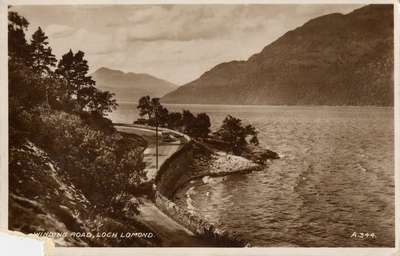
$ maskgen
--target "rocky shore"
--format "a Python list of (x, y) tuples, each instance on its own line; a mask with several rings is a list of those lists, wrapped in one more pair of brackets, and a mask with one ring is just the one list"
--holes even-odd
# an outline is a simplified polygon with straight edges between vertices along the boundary
[(218, 151), (206, 157), (200, 157), (195, 160), (199, 169), (199, 176), (205, 175), (210, 176), (215, 176), (228, 175), (234, 173), (253, 170), (259, 166), (259, 164), (240, 156), (233, 155), (222, 151)]
[(192, 140), (189, 140), (183, 147), (164, 162), (156, 176), (155, 183), (155, 203), (157, 207), (171, 218), (183, 225), (198, 236), (209, 240), (215, 246), (221, 246), (238, 247), (251, 246), (245, 239), (241, 238), (239, 234), (233, 233), (228, 230), (220, 230), (217, 223), (210, 223), (201, 216), (188, 209), (177, 206), (173, 200), (175, 193), (182, 187), (192, 180), (213, 176), (221, 176), (233, 174), (244, 173), (259, 170), (262, 165), (265, 161), (256, 162), (250, 159), (240, 156), (235, 155), (210, 147), (203, 143)]

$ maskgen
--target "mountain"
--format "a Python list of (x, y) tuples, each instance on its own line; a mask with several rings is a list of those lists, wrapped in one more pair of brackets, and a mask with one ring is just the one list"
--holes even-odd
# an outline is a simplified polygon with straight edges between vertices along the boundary
[(229, 104), (303, 105), (393, 105), (394, 95), (393, 13), (393, 5), (368, 5), (347, 14), (334, 13), (316, 18), (309, 21), (302, 26), (288, 32), (272, 43), (268, 45), (259, 53), (252, 56), (246, 61), (234, 61), (220, 64), (206, 72), (197, 79), (164, 96), (161, 102), (168, 103)]
[(118, 70), (114, 70), (103, 67), (91, 74), (92, 78), (96, 81), (96, 86), (103, 90), (107, 90), (116, 94), (116, 98), (118, 102), (129, 102), (136, 103), (140, 97), (147, 95), (154, 97), (160, 97), (171, 91), (175, 90), (178, 86), (174, 84), (147, 74), (131, 73), (133, 72), (125, 73)]

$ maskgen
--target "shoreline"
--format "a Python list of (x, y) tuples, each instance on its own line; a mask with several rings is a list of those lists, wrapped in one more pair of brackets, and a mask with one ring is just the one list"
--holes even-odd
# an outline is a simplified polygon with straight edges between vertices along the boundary
[[(154, 205), (162, 212), (169, 217), (200, 238), (209, 241), (212, 246), (229, 246), (238, 247), (251, 246), (248, 242), (241, 238), (235, 233), (218, 229), (214, 223), (210, 223), (201, 216), (183, 208), (178, 207), (172, 199), (177, 190), (192, 180), (196, 179), (200, 179), (207, 176), (213, 177), (247, 173), (255, 170), (260, 165), (243, 157), (233, 155), (220, 151), (216, 152), (212, 152), (208, 150), (200, 143), (193, 140), (187, 135), (174, 130), (160, 127), (159, 131), (165, 131), (176, 134), (181, 143), (179, 147), (175, 147), (173, 151), (169, 151), (170, 154), (161, 161), (158, 169), (155, 173), (155, 177), (149, 181), (153, 183), (154, 201)], [(119, 132), (127, 132), (120, 128), (145, 130), (154, 133), (155, 129), (152, 127), (119, 123), (113, 124), (118, 127)], [(196, 162), (198, 168), (193, 168), (192, 163)]]
[[(157, 208), (169, 218), (188, 230), (203, 241), (208, 241), (210, 246), (217, 247), (221, 246), (238, 247), (248, 247), (252, 245), (236, 233), (229, 230), (221, 230), (218, 224), (211, 223), (199, 214), (195, 213), (189, 209), (177, 206), (173, 199), (178, 190), (180, 189), (192, 180), (201, 179), (205, 177), (217, 177), (238, 174), (244, 174), (259, 170), (265, 165), (248, 158), (227, 153), (226, 151), (212, 147), (206, 143), (194, 140), (186, 134), (167, 128), (159, 128), (159, 132), (166, 132), (176, 134), (177, 139), (180, 143), (174, 145), (172, 144), (158, 146), (170, 147), (172, 150), (167, 150), (168, 154), (164, 155), (159, 165), (158, 171), (154, 166), (147, 167), (147, 171), (153, 171), (153, 177), (147, 181), (152, 184), (152, 190), (154, 194), (153, 202), (155, 207)], [(155, 128), (143, 125), (117, 123), (113, 125), (118, 128), (119, 132), (127, 132), (123, 129), (131, 129), (149, 132), (155, 134)], [(154, 162), (154, 154), (151, 157)]]
[[(209, 241), (214, 246), (226, 246), (239, 247), (250, 246), (250, 243), (241, 238), (238, 234), (230, 232), (229, 230), (220, 230), (216, 224), (207, 222), (201, 215), (192, 212), (185, 208), (178, 207), (173, 200), (175, 193), (183, 186), (192, 180), (196, 179), (200, 179), (207, 176), (211, 177), (222, 176), (233, 174), (242, 174), (252, 172), (261, 166), (261, 165), (243, 157), (234, 155), (221, 151), (212, 151), (206, 147), (201, 143), (194, 140), (185, 134), (166, 128), (160, 128), (159, 130), (176, 134), (180, 141), (180, 146), (174, 149), (160, 164), (153, 180), (154, 203), (156, 207), (169, 217), (202, 239)], [(139, 125), (134, 125), (117, 123), (113, 125), (120, 127), (127, 127), (154, 132), (155, 128)]]
[[(254, 108), (268, 108), (266, 107), (275, 108), (282, 108), (280, 107), (286, 108), (290, 107), (307, 108), (317, 108), (315, 107), (322, 108), (371, 108), (394, 109), (394, 105), (273, 105), (247, 104), (243, 105), (233, 104), (217, 104), (209, 103), (211, 104), (203, 103), (205, 104), (199, 103), (167, 103), (160, 101), (166, 106), (197, 106), (195, 107), (207, 106), (221, 108), (229, 107), (230, 108), (241, 108), (245, 107)], [(137, 105), (137, 103), (132, 103), (132, 101), (121, 101), (117, 104), (124, 105)]]

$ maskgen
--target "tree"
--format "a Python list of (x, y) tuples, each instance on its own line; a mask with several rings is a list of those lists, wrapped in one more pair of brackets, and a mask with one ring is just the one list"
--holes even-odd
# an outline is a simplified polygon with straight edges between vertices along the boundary
[(168, 115), (169, 113), (168, 109), (161, 105), (160, 100), (159, 98), (152, 98), (151, 103), (156, 124), (163, 127), (167, 126), (168, 119)]
[(144, 96), (139, 99), (139, 103), (137, 107), (138, 110), (139, 108), (139, 114), (141, 117), (146, 115), (148, 116), (148, 120), (151, 120), (152, 118), (153, 113), (152, 109), (151, 100), (150, 96)]
[(57, 75), (65, 81), (65, 87), (67, 95), (68, 101), (76, 91), (75, 88), (74, 75), (74, 55), (71, 49), (68, 53), (64, 54), (60, 60), (55, 71)]
[(16, 143), (23, 142), (25, 137), (31, 132), (30, 125), (33, 121), (34, 117), (31, 112), (36, 111), (37, 107), (43, 104), (45, 98), (45, 94), (41, 82), (41, 78), (38, 74), (34, 73), (31, 67), (31, 49), (25, 38), (25, 33), (29, 24), (26, 19), (15, 12), (8, 12), (8, 74), (9, 96), (9, 125), (10, 143)]
[(102, 116), (109, 112), (116, 109), (117, 105), (116, 101), (114, 98), (114, 94), (107, 91), (101, 91), (95, 87), (95, 82), (90, 75), (88, 76), (89, 67), (86, 59), (84, 59), (84, 52), (80, 51), (74, 54), (71, 49), (69, 52), (63, 55), (57, 66), (56, 73), (66, 83), (61, 83), (61, 91), (66, 93), (61, 94), (65, 102), (64, 105), (68, 105), (72, 106), (72, 111), (74, 108), (79, 112), (88, 112)]
[(12, 60), (14, 62), (22, 62), (28, 65), (30, 64), (30, 60), (29, 55), (30, 55), (30, 51), (29, 47), (25, 38), (25, 31), (27, 30), (29, 23), (25, 18), (21, 16), (16, 12), (8, 11), (8, 46), (9, 60)]
[(74, 54), (71, 49), (69, 52), (63, 55), (57, 66), (56, 73), (66, 81), (68, 98), (72, 100), (76, 100), (76, 106), (80, 112), (86, 108), (94, 94), (93, 92), (95, 89), (95, 81), (91, 77), (87, 75), (89, 70), (87, 62), (84, 58), (84, 54), (81, 50)]
[(200, 113), (196, 116), (194, 128), (192, 134), (193, 132), (194, 137), (200, 137), (204, 138), (207, 137), (210, 132), (210, 128), (211, 124), (209, 116), (205, 113)]
[(52, 72), (51, 68), (55, 66), (56, 60), (55, 56), (52, 54), (52, 50), (50, 46), (46, 46), (48, 45), (47, 37), (39, 26), (37, 30), (32, 36), (31, 42), (30, 46), (31, 50), (31, 65), (34, 72), (43, 77), (42, 85), (45, 89), (46, 99), (46, 104), (49, 108), (49, 85), (53, 83), (51, 83)]
[(95, 88), (95, 81), (91, 77), (87, 75), (89, 70), (88, 62), (84, 58), (84, 52), (78, 51), (74, 56), (75, 78), (76, 87), (77, 93), (77, 102), (81, 109), (84, 109), (91, 101), (91, 99), (97, 95), (99, 95), (91, 92), (98, 89)]
[(33, 86), (32, 80), (36, 78), (32, 73), (30, 66), (30, 48), (25, 38), (25, 32), (27, 29), (29, 24), (26, 19), (15, 12), (8, 12), (8, 51), (9, 95), (12, 99), (10, 100), (18, 100), (20, 104), (29, 105), (28, 108), (33, 106), (28, 104), (27, 99), (31, 98), (35, 101), (33, 105), (40, 103), (40, 93), (33, 97), (34, 93), (38, 93), (36, 86)]
[(179, 112), (172, 112), (168, 114), (167, 127), (171, 129), (176, 129), (180, 130), (183, 124), (182, 118), (182, 114)]
[(184, 131), (186, 132), (191, 129), (194, 124), (194, 122), (195, 116), (188, 110), (183, 110), (182, 113), (182, 119)]
[(137, 107), (138, 110), (139, 108), (139, 116), (143, 116), (147, 115), (148, 118), (147, 123), (152, 126), (158, 125), (159, 126), (167, 126), (168, 124), (168, 109), (161, 105), (160, 100), (159, 98), (150, 98), (150, 96), (144, 96), (139, 99), (139, 103)]
[(209, 129), (211, 125), (209, 116), (205, 113), (200, 113), (196, 116), (193, 114), (188, 110), (183, 110), (182, 115), (182, 120), (184, 132), (193, 137), (207, 137), (210, 131), (210, 129)]
[(25, 142), (26, 137), (34, 132), (33, 124), (36, 122), (38, 109), (45, 101), (45, 91), (43, 85), (43, 80), (41, 76), (32, 69), (32, 49), (26, 39), (25, 31), (27, 31), (29, 23), (24, 17), (13, 11), (8, 11), (8, 80), (9, 124), (9, 137), (10, 145), (14, 146)]
[(241, 155), (241, 153), (249, 143), (256, 145), (258, 145), (257, 130), (251, 125), (243, 126), (241, 120), (230, 115), (228, 115), (224, 120), (222, 125), (217, 132), (221, 139), (225, 141), (229, 144), (230, 150), (235, 154)]
[(55, 67), (57, 61), (55, 57), (56, 56), (52, 54), (52, 50), (50, 46), (48, 46), (48, 38), (42, 30), (40, 26), (32, 36), (31, 42), (30, 46), (31, 50), (32, 66), (34, 71), (47, 77), (51, 72), (51, 67)]
[(102, 91), (91, 87), (90, 89), (94, 91), (83, 95), (90, 95), (90, 98), (85, 100), (88, 102), (88, 110), (93, 113), (103, 116), (107, 113), (109, 113), (116, 109), (118, 105), (114, 97), (114, 93), (110, 93), (109, 91)]

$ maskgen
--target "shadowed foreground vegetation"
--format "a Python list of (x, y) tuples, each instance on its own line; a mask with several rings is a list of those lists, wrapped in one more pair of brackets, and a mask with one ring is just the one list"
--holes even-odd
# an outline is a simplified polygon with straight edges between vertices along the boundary
[[(112, 92), (97, 90), (95, 81), (88, 75), (89, 66), (82, 51), (74, 52), (70, 50), (58, 61), (53, 54), (44, 31), (39, 27), (29, 40), (24, 36), (29, 24), (27, 19), (10, 10), (8, 16), (9, 54), (8, 58), (9, 70), (9, 162), (10, 201), (9, 228), (27, 233), (47, 231), (62, 232), (93, 232), (98, 231), (113, 232), (136, 231), (145, 232), (149, 230), (135, 221), (133, 217), (137, 212), (138, 202), (135, 197), (140, 186), (141, 179), (144, 175), (143, 170), (142, 154), (146, 144), (144, 140), (136, 136), (127, 137), (115, 131), (110, 120), (104, 118), (106, 114), (116, 109), (117, 105)], [(56, 240), (59, 245), (90, 246), (142, 246), (156, 244), (158, 240), (91, 238), (64, 237)]]

